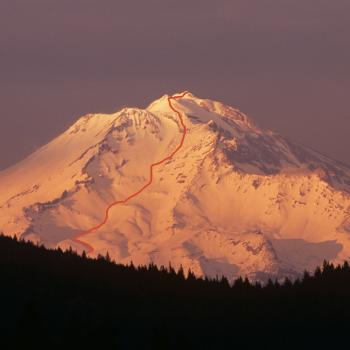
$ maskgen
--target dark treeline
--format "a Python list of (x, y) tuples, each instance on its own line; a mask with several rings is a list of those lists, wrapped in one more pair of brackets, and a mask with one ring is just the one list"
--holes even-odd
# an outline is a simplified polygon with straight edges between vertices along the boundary
[(252, 284), (246, 279), (239, 279), (231, 286), (225, 278), (212, 280), (196, 278), (191, 272), (175, 271), (172, 267), (158, 268), (153, 265), (143, 267), (125, 266), (112, 263), (108, 256), (92, 259), (78, 255), (71, 250), (64, 252), (60, 249), (52, 250), (32, 244), (0, 235), (0, 311), (1, 349), (18, 349), (31, 347), (52, 349), (66, 347), (106, 349), (239, 349), (331, 348), (345, 341), (349, 344), (348, 329), (350, 314), (350, 268), (347, 262), (336, 267), (326, 262), (312, 274), (305, 273), (302, 279), (292, 282), (288, 279), (282, 283), (270, 281), (266, 285)]

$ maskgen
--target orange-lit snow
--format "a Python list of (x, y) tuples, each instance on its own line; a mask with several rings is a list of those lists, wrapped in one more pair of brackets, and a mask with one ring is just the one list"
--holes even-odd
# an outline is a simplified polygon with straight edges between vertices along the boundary
[[(240, 111), (218, 102), (199, 99), (190, 94), (173, 104), (183, 113), (188, 132), (182, 149), (167, 163), (155, 169), (153, 185), (127, 204), (113, 207), (108, 223), (97, 231), (85, 236), (84, 240), (94, 247), (94, 254), (110, 254), (117, 262), (140, 264), (152, 262), (168, 265), (169, 261), (176, 267), (190, 268), (198, 275), (227, 275), (230, 279), (240, 274), (262, 279), (267, 274), (276, 276), (291, 275), (313, 268), (325, 258), (339, 263), (350, 257), (350, 195), (350, 168), (305, 147), (293, 143), (270, 131), (260, 129)], [(167, 96), (163, 96), (146, 109), (126, 108), (112, 115), (96, 114), (82, 117), (67, 131), (20, 163), (0, 173), (0, 227), (6, 235), (16, 235), (42, 242), (48, 246), (73, 247), (80, 251), (85, 247), (72, 242), (75, 235), (96, 225), (100, 222), (109, 203), (126, 197), (147, 182), (150, 164), (168, 155), (178, 144), (181, 137), (181, 129), (178, 119), (167, 103)]]

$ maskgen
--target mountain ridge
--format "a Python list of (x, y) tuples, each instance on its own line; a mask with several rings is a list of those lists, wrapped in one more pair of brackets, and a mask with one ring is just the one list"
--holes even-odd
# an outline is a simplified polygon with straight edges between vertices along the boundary
[(180, 142), (177, 146), (169, 155), (154, 163), (150, 164), (149, 169), (150, 173), (148, 182), (143, 185), (139, 190), (135, 192), (130, 194), (127, 198), (113, 202), (109, 204), (105, 211), (105, 216), (102, 222), (86, 231), (82, 232), (73, 238), (74, 242), (85, 245), (88, 249), (87, 253), (90, 254), (94, 250), (92, 246), (83, 241), (81, 238), (88, 234), (93, 232), (99, 229), (104, 226), (107, 222), (109, 217), (109, 211), (115, 206), (119, 204), (126, 204), (130, 200), (140, 194), (148, 187), (152, 185), (153, 179), (153, 169), (158, 166), (169, 160), (182, 148), (187, 132), (187, 128), (183, 121), (181, 113), (176, 110), (173, 106), (171, 101), (174, 100), (175, 101), (182, 98), (188, 94), (188, 92), (184, 92), (180, 94), (167, 97), (167, 101), (170, 109), (174, 111), (178, 115), (179, 119), (182, 129), (182, 134)]
[[(174, 106), (183, 116), (188, 132), (183, 148), (154, 173), (156, 181), (139, 197), (132, 202), (111, 210), (111, 219), (104, 228), (86, 237), (96, 254), (108, 253), (119, 262), (145, 264), (152, 262), (165, 265), (170, 261), (177, 267), (181, 265), (192, 270), (198, 275), (226, 275), (230, 280), (239, 275), (246, 275), (253, 279), (263, 276), (296, 275), (305, 269), (312, 269), (325, 259), (341, 263), (350, 256), (348, 237), (350, 231), (349, 208), (350, 169), (315, 151), (292, 142), (271, 131), (261, 129), (243, 113), (220, 102), (197, 98), (189, 92), (183, 99), (174, 101)], [(0, 173), (0, 222), (6, 235), (17, 235), (52, 246), (71, 246), (80, 251), (84, 248), (71, 238), (100, 223), (103, 210), (108, 204), (126, 197), (146, 183), (149, 165), (171, 153), (179, 142), (181, 130), (176, 114), (167, 105), (167, 94), (143, 109), (128, 107), (110, 115), (98, 114), (83, 116), (66, 131), (22, 162)], [(303, 252), (298, 257), (296, 250)]]

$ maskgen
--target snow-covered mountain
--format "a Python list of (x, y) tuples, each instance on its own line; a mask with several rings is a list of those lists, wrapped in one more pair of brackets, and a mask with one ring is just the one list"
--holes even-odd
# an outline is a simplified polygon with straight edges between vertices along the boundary
[(49, 247), (60, 246), (64, 248), (71, 246), (79, 251), (93, 247), (92, 256), (108, 252), (117, 262), (140, 264), (154, 263), (189, 268), (199, 275), (225, 275), (231, 279), (239, 275), (246, 275), (253, 279), (263, 279), (267, 276), (294, 276), (306, 269), (312, 269), (326, 259), (339, 262), (350, 258), (350, 168), (311, 149), (288, 140), (273, 132), (260, 129), (245, 115), (238, 110), (215, 101), (198, 98), (189, 93), (183, 98), (172, 102), (175, 109), (181, 112), (187, 131), (183, 146), (171, 159), (154, 168), (153, 183), (139, 195), (124, 204), (114, 206), (110, 211), (107, 223), (97, 230), (79, 237), (83, 232), (102, 223), (107, 206), (111, 203), (126, 198), (149, 181), (150, 165), (166, 157), (178, 146), (184, 131), (176, 114), (170, 109), (166, 95), (150, 104), (147, 109), (125, 108), (113, 114), (94, 114), (83, 116), (65, 132), (18, 164), (0, 173), (0, 229), (7, 235), (15, 235), (43, 243)]

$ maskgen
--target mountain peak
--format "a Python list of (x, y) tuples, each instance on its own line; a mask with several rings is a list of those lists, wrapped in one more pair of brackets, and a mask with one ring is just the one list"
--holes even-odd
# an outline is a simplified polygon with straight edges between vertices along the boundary
[(189, 91), (185, 91), (171, 95), (164, 95), (160, 98), (152, 102), (146, 109), (152, 112), (161, 112), (170, 113), (168, 101), (169, 96), (180, 96), (184, 95), (184, 97), (173, 102), (181, 112), (195, 119), (199, 122), (207, 123), (212, 120), (213, 121), (220, 125), (227, 123), (229, 119), (241, 127), (252, 129), (259, 132), (259, 129), (252, 120), (238, 109), (215, 100), (199, 98)]
[[(305, 269), (312, 269), (325, 259), (339, 261), (348, 257), (350, 253), (348, 234), (350, 230), (350, 169), (306, 147), (292, 142), (276, 134), (260, 129), (242, 112), (221, 102), (197, 97), (191, 92), (180, 98), (170, 100), (171, 106), (182, 115), (183, 124), (179, 122), (179, 117), (169, 105), (169, 95), (165, 95), (150, 104), (146, 109), (126, 108), (112, 114), (89, 114), (81, 118), (68, 130), (17, 165), (0, 173), (0, 224), (4, 234), (21, 236), (50, 246), (73, 247), (81, 252), (88, 245), (93, 247), (93, 253), (105, 255), (107, 251), (117, 262), (141, 264), (152, 262), (165, 266), (170, 260), (174, 267), (182, 266), (199, 275), (225, 275), (231, 279), (241, 274), (256, 278), (263, 273), (275, 276), (300, 273)], [(102, 223), (107, 207), (116, 202), (121, 204), (112, 208), (104, 225), (94, 232), (88, 230)], [(75, 238), (82, 232), (90, 232), (84, 236), (85, 244)]]

